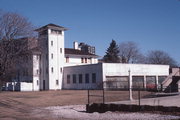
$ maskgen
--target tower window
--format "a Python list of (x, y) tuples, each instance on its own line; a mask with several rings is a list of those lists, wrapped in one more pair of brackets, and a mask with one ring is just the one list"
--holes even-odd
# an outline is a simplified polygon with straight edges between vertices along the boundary
[(56, 81), (56, 85), (59, 85), (59, 81), (57, 79)]
[(62, 31), (57, 31), (57, 34), (62, 34)]
[(61, 74), (63, 70), (61, 66), (60, 71)]
[(54, 70), (53, 67), (51, 67), (51, 71), (53, 74)]
[(51, 29), (51, 33), (54, 34), (62, 34), (62, 31), (56, 30)]
[(51, 46), (53, 46), (53, 41), (51, 41)]
[(60, 53), (62, 53), (62, 48), (60, 48)]
[(51, 59), (53, 59), (53, 52), (51, 55)]
[(39, 70), (37, 68), (36, 72), (37, 76), (39, 74)]

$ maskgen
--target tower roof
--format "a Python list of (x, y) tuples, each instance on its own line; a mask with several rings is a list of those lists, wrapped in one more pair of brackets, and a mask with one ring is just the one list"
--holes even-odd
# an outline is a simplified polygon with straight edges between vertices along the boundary
[(66, 29), (67, 31), (67, 28), (57, 25), (51, 23), (49, 24), (48, 24), (37, 29), (34, 31), (40, 31), (48, 29), (61, 30), (65, 31)]

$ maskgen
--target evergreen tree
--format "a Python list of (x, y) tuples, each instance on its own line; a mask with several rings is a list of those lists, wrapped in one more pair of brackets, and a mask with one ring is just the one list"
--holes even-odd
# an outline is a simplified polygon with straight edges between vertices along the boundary
[(113, 41), (111, 42), (109, 47), (106, 52), (106, 55), (104, 55), (103, 60), (104, 62), (111, 63), (118, 63), (119, 61), (119, 57), (118, 56), (119, 52), (118, 48), (119, 50), (117, 43), (116, 45), (116, 41), (115, 40), (111, 40)]

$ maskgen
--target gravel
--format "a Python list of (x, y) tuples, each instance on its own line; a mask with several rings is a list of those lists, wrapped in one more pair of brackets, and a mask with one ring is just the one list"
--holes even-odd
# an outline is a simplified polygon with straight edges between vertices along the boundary
[(139, 112), (133, 113), (129, 113), (117, 112), (113, 112), (97, 113), (98, 112), (90, 113), (86, 113), (85, 110), (85, 105), (72, 105), (68, 106), (53, 106), (44, 108), (44, 110), (50, 111), (48, 113), (54, 117), (52, 118), (66, 118), (70, 119), (87, 120), (165, 120), (180, 119), (180, 116), (164, 115), (160, 114), (142, 113), (137, 113)]

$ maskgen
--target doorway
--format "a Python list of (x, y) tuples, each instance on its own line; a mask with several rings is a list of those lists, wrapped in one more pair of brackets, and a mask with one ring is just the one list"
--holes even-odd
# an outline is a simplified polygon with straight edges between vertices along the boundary
[(43, 80), (43, 90), (45, 90), (45, 80)]

